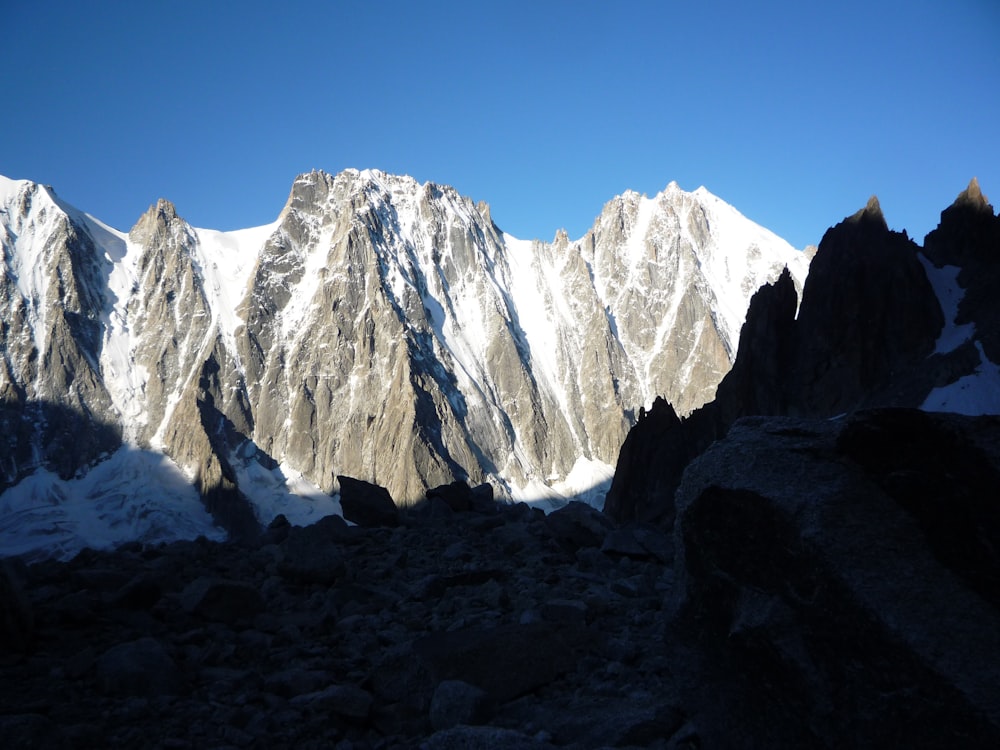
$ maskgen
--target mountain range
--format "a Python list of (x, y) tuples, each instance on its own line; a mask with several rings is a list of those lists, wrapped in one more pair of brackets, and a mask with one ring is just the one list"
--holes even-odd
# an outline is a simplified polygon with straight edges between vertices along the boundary
[(0, 178), (0, 308), (3, 312), (0, 370), (0, 422), (6, 443), (0, 456), (0, 546), (5, 552), (71, 555), (82, 546), (189, 536), (251, 533), (280, 514), (300, 524), (338, 511), (338, 474), (381, 484), (400, 505), (418, 501), (430, 487), (458, 480), (490, 484), (498, 497), (540, 501), (552, 508), (570, 497), (601, 505), (626, 434), (658, 395), (684, 415), (709, 402), (733, 362), (750, 296), (788, 268), (793, 286), (802, 288), (810, 259), (703, 188), (685, 193), (674, 182), (652, 199), (630, 191), (608, 202), (585, 237), (572, 241), (562, 232), (551, 242), (519, 240), (499, 229), (486, 203), (475, 203), (449, 187), (373, 171), (314, 172), (297, 177), (276, 222), (232, 233), (193, 228), (166, 199), (151, 207), (126, 234), (62, 201), (49, 186)]
[[(128, 235), (107, 228), (31, 183), (6, 183), (4, 245), (3, 494), (0, 572), (0, 731), (13, 747), (147, 745), (153, 735), (174, 746), (520, 748), (998, 747), (1000, 731), (1000, 219), (973, 179), (920, 244), (890, 228), (876, 199), (825, 232), (801, 290), (787, 267), (753, 293), (733, 354), (717, 271), (767, 265), (757, 243), (700, 244), (745, 221), (701, 191), (615, 198), (583, 241), (523, 244), (496, 229), (487, 209), (442, 189), (372, 172), (302, 175), (276, 225), (230, 235), (192, 229), (166, 201), (152, 208)], [(553, 468), (605, 461), (595, 393), (613, 431), (627, 424), (609, 490), (549, 511), (504, 498), (535, 486), (565, 490)], [(342, 466), (326, 452), (347, 434), (361, 466), (417, 471), (421, 482), (466, 479), (420, 490), (419, 502), (348, 474), (337, 477), (339, 504), (291, 466)], [(661, 368), (647, 342), (670, 342), (674, 376), (688, 378), (678, 396), (639, 398)], [(713, 351), (725, 355), (714, 394), (690, 396), (704, 387)], [(673, 292), (671, 267), (692, 285)], [(463, 466), (457, 434), (476, 461)], [(79, 550), (90, 539), (108, 548)]]

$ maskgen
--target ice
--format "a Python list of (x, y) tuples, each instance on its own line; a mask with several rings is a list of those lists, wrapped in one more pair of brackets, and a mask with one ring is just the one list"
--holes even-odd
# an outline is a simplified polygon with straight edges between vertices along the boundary
[[(556, 394), (564, 414), (568, 407), (560, 377), (557, 357), (559, 328), (566, 328), (565, 323), (572, 319), (563, 305), (550, 309), (549, 302), (564, 302), (565, 294), (559, 283), (558, 274), (554, 269), (552, 256), (538, 252), (534, 242), (520, 240), (508, 234), (503, 234), (506, 256), (510, 271), (509, 290), (514, 306), (518, 313), (519, 322), (529, 346), (533, 371), (544, 379), (552, 393)], [(563, 325), (554, 325), (551, 321), (556, 314), (563, 319)]]
[(179, 467), (162, 454), (132, 449), (125, 446), (78, 478), (64, 480), (49, 471), (40, 470), (0, 494), (0, 556), (20, 555), (31, 561), (51, 557), (69, 559), (84, 548), (108, 549), (132, 540), (152, 544), (202, 536), (215, 540), (225, 539), (225, 532), (215, 525), (195, 489)]
[(514, 501), (523, 502), (541, 509), (547, 513), (560, 508), (572, 501), (584, 502), (598, 509), (603, 509), (604, 500), (614, 475), (614, 467), (596, 460), (579, 457), (565, 479), (554, 482), (545, 482), (537, 478), (530, 479), (527, 483), (512, 487), (511, 497)]

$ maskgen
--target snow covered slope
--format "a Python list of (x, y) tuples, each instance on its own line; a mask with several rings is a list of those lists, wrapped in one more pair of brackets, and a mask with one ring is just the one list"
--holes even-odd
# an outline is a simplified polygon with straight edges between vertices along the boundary
[(985, 414), (1000, 414), (1000, 364), (991, 361), (978, 338), (975, 323), (971, 321), (959, 323), (959, 307), (965, 292), (958, 280), (961, 269), (956, 266), (936, 267), (926, 259), (922, 259), (929, 279), (940, 302), (945, 318), (944, 328), (937, 343), (935, 353), (943, 355), (953, 353), (963, 345), (971, 342), (979, 356), (979, 363), (972, 372), (956, 379), (952, 382), (933, 389), (920, 407), (927, 411), (951, 412), (973, 416)]
[[(168, 456), (206, 498), (227, 492), (250, 503), (264, 524), (280, 512), (302, 521), (334, 510), (337, 473), (385, 484), (400, 503), (417, 500), (426, 488), (458, 478), (492, 483), (500, 496), (553, 503), (572, 496), (600, 504), (622, 441), (640, 408), (663, 394), (684, 414), (708, 400), (731, 363), (750, 295), (787, 265), (801, 286), (807, 258), (703, 189), (687, 194), (673, 183), (653, 198), (627, 193), (608, 202), (588, 234), (574, 242), (561, 233), (552, 243), (518, 240), (496, 227), (487, 208), (442, 186), (369, 170), (349, 170), (335, 176), (316, 171), (296, 178), (286, 205), (273, 224), (232, 233), (192, 228), (162, 199), (125, 234), (60, 201), (50, 189), (28, 182), (0, 181), (0, 229), (3, 245), (0, 292), (5, 321), (0, 389), (0, 416), (13, 428), (2, 468), (5, 505), (25, 518), (25, 508), (66, 505), (51, 498), (96, 497), (85, 479), (101, 459), (153, 452)], [(53, 550), (114, 537), (61, 531)], [(120, 494), (134, 510), (139, 498), (131, 489)], [(83, 528), (59, 521), (53, 509), (54, 528)], [(203, 528), (201, 519), (177, 528)]]

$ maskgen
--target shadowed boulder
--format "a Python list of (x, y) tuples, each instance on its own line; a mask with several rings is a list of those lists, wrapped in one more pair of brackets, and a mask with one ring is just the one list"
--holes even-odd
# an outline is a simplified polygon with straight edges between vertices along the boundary
[(387, 489), (375, 484), (338, 474), (337, 479), (340, 486), (340, 497), (344, 518), (360, 526), (368, 527), (393, 526), (398, 525), (398, 510)]

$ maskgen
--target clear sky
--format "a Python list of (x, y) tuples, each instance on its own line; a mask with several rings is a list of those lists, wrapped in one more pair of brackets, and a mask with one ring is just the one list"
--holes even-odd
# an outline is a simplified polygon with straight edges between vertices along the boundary
[(878, 195), (890, 226), (921, 239), (974, 174), (995, 206), (1000, 206), (1000, 0), (839, 0), (835, 2), (690, 0), (532, 2), (363, 2), (55, 1), (0, 0), (2, 83), (0, 174), (52, 184), (64, 199), (120, 229), (127, 229), (157, 197), (168, 197), (192, 225), (227, 230), (275, 220), (298, 173), (312, 169), (376, 168), (454, 186), (462, 193), (491, 204), (496, 224), (517, 237), (550, 239), (561, 226), (574, 238), (584, 235), (605, 202), (628, 188), (653, 195), (674, 179), (687, 191), (703, 186), (798, 247), (818, 242), (824, 230)]

